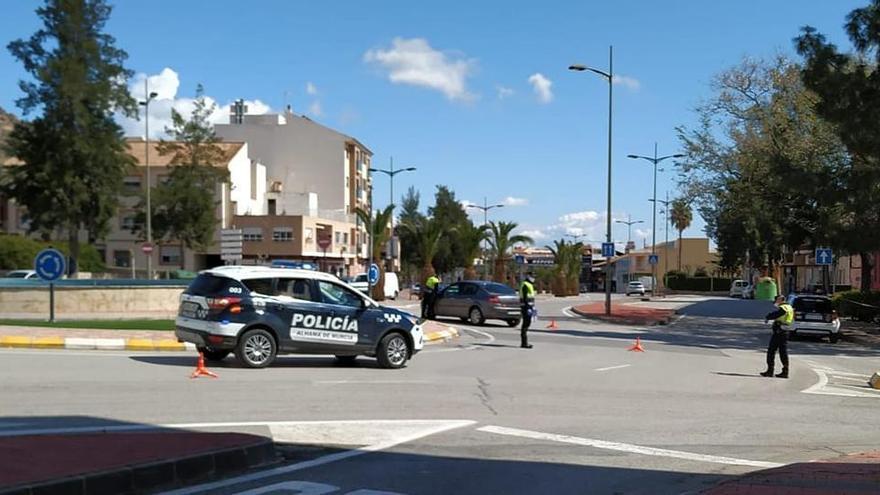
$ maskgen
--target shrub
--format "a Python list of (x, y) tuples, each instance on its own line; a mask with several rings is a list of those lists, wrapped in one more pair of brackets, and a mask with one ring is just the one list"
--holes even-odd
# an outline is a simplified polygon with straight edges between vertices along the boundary
[(849, 317), (865, 321), (871, 321), (880, 311), (880, 291), (875, 291), (864, 293), (858, 290), (851, 290), (849, 291), (835, 293), (832, 297), (833, 306), (840, 316)]
[[(47, 243), (21, 236), (13, 235), (0, 235), (0, 270), (10, 270), (32, 268), (34, 259), (41, 250), (50, 246), (54, 247), (64, 254), (68, 255), (68, 248), (66, 243)], [(79, 270), (86, 272), (102, 272), (106, 270), (103, 260), (95, 247), (91, 245), (81, 244), (80, 249)]]

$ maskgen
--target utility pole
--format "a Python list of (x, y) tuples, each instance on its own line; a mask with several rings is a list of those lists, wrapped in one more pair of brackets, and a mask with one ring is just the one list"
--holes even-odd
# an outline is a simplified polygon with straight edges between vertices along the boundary
[[(150, 146), (149, 123), (149, 106), (151, 101), (158, 95), (154, 92), (149, 92), (148, 83), (148, 77), (146, 77), (144, 82), (145, 90), (145, 100), (138, 103), (145, 108), (145, 165), (146, 187), (146, 234), (147, 238), (146, 243), (151, 248), (143, 250), (146, 255), (147, 271), (147, 278), (152, 280), (152, 259), (153, 253), (151, 193), (152, 186), (151, 181), (151, 174), (149, 156)], [(181, 256), (185, 255), (181, 245)]]

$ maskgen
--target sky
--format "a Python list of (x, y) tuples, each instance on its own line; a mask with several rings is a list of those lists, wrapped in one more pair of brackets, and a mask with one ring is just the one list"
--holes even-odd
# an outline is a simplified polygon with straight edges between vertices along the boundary
[[(652, 164), (625, 158), (629, 154), (651, 155), (656, 141), (660, 156), (679, 152), (675, 127), (695, 124), (694, 108), (711, 94), (712, 76), (748, 57), (771, 57), (782, 52), (796, 58), (792, 41), (803, 25), (812, 25), (841, 47), (850, 47), (842, 28), (846, 14), (868, 0), (735, 0), (708, 2), (704, 0), (534, 1), (508, 0), (421, 2), (391, 0), (367, 2), (341, 1), (233, 0), (151, 1), (116, 1), (107, 30), (128, 55), (127, 67), (136, 73), (130, 82), (132, 94), (142, 99), (144, 78), (159, 95), (150, 112), (151, 135), (160, 135), (173, 108), (189, 110), (198, 83), (218, 106), (215, 121), (227, 121), (229, 103), (238, 98), (247, 99), (250, 113), (281, 112), (289, 103), (295, 111), (356, 138), (374, 151), (373, 167), (417, 167), (415, 172), (398, 174), (395, 180), (396, 203), (410, 185), (420, 191), (423, 209), (431, 204), (437, 184), (449, 186), (463, 203), (505, 204), (489, 212), (489, 220), (514, 221), (541, 246), (570, 234), (594, 242), (604, 241), (607, 195), (608, 84), (598, 74), (569, 72), (566, 67), (577, 62), (607, 71), (609, 46), (614, 46), (612, 220), (644, 220), (632, 228), (632, 238), (640, 247), (652, 237)], [(39, 27), (35, 1), (4, 2), (0, 26), (0, 43), (28, 37)], [(0, 108), (21, 115), (14, 102), (20, 95), (17, 83), (26, 74), (6, 50), (0, 50)], [(664, 164), (658, 176), (657, 197), (677, 196), (675, 169)], [(388, 177), (376, 174), (374, 201), (379, 208), (390, 202)], [(119, 120), (128, 135), (143, 135), (143, 122)], [(685, 237), (703, 236), (704, 223), (697, 214)], [(627, 225), (614, 223), (613, 240), (627, 241)], [(663, 215), (657, 215), (657, 241), (664, 240)], [(470, 208), (475, 222), (482, 222), (483, 212)]]

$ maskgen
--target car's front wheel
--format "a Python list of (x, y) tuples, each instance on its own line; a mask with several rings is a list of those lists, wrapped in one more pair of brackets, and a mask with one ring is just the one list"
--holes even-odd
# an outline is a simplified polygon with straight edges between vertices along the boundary
[(261, 329), (254, 329), (247, 332), (241, 336), (235, 350), (236, 356), (243, 366), (250, 368), (264, 368), (270, 365), (275, 359), (277, 352), (277, 348), (274, 338), (268, 331)]
[(394, 332), (389, 334), (382, 338), (377, 349), (377, 359), (379, 364), (382, 368), (395, 369), (402, 368), (406, 363), (410, 355), (409, 345), (405, 337), (399, 333)]
[(202, 353), (205, 359), (209, 361), (215, 361), (213, 362), (221, 361), (227, 357), (231, 352), (231, 350), (214, 349), (210, 347), (197, 347), (198, 352)]

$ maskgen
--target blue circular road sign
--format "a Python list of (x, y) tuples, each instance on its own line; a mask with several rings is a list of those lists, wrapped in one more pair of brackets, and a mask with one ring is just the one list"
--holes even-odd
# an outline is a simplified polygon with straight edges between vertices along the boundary
[(370, 286), (374, 286), (378, 283), (379, 277), (379, 268), (377, 264), (374, 263), (370, 265), (368, 272), (368, 281)]
[(66, 260), (64, 255), (59, 251), (52, 248), (48, 248), (39, 252), (35, 258), (34, 263), (34, 270), (41, 279), (45, 281), (54, 281), (60, 279), (64, 274), (66, 270)]

